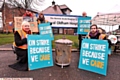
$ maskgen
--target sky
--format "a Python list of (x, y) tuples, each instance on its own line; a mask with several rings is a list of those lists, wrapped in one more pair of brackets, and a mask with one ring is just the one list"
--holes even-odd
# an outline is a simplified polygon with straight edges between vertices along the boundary
[[(55, 3), (59, 5), (66, 4), (72, 11), (71, 15), (81, 15), (83, 11), (87, 12), (87, 15), (93, 17), (99, 12), (102, 13), (113, 12), (117, 12), (117, 9), (116, 11), (112, 9), (116, 6), (119, 6), (120, 8), (120, 0), (54, 0), (55, 2)], [(53, 0), (45, 0), (44, 4), (39, 9), (43, 10), (49, 6), (53, 4), (51, 3)], [(120, 10), (119, 11), (120, 13)]]
[[(54, 3), (58, 5), (62, 5), (64, 4), (66, 5), (72, 10), (71, 15), (82, 15), (82, 11), (83, 12), (85, 11), (87, 14), (87, 16), (91, 16), (92, 18), (96, 16), (98, 12), (101, 13), (107, 13), (116, 12), (120, 12), (120, 0), (54, 0), (56, 2)], [(42, 6), (36, 6), (36, 10), (37, 8), (40, 12), (41, 11), (52, 5), (52, 2), (53, 0), (48, 0), (44, 0), (44, 2)], [(119, 27), (110, 28), (112, 27), (108, 28), (104, 28), (107, 26), (103, 27), (105, 26), (101, 27), (109, 31), (113, 30), (118, 28)]]
[[(87, 16), (91, 16), (92, 18), (96, 16), (98, 12), (101, 13), (109, 13), (120, 12), (120, 0), (54, 0), (56, 4), (59, 5), (66, 4), (72, 11), (71, 15), (82, 15), (82, 11), (83, 12), (85, 11), (87, 14)], [(44, 5), (38, 8), (39, 10), (43, 10), (52, 5), (52, 2), (53, 0), (45, 0), (43, 4)], [(108, 26), (103, 26), (99, 25), (97, 26), (101, 27), (107, 31), (107, 32), (110, 31), (117, 29), (118, 29), (118, 26), (112, 26), (114, 27)]]

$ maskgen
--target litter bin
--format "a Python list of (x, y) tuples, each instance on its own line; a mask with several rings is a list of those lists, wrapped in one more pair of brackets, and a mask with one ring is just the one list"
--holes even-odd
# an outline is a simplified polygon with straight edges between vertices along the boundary
[(71, 51), (72, 45), (72, 41), (71, 41), (67, 39), (58, 39), (60, 40), (56, 40), (55, 43), (55, 63), (63, 68), (65, 66), (66, 66), (70, 65), (71, 59)]

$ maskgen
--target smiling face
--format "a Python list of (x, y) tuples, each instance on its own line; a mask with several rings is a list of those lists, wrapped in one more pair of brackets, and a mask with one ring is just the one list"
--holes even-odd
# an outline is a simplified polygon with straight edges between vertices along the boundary
[(26, 32), (30, 31), (30, 23), (25, 21), (24, 20), (21, 26), (23, 31), (24, 30)]
[(27, 32), (30, 30), (30, 26), (28, 25), (24, 25), (23, 24), (22, 29)]

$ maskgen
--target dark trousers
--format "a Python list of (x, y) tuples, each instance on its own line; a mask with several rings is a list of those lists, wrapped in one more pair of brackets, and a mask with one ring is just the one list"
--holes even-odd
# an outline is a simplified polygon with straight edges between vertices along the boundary
[(83, 36), (79, 34), (78, 36), (79, 44), (79, 48), (78, 48), (80, 51), (81, 47), (82, 37)]

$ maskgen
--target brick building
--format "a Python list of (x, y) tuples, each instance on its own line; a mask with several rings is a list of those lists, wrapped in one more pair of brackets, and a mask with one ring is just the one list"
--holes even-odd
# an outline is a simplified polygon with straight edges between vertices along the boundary
[[(26, 10), (22, 8), (15, 7), (9, 4), (5, 3), (4, 5), (4, 2), (1, 6), (0, 11), (2, 14), (2, 19), (3, 27), (1, 27), (1, 30), (5, 32), (12, 32), (12, 30), (14, 26), (14, 17), (18, 17), (22, 16), (25, 12)], [(71, 15), (69, 14), (73, 11), (71, 9), (64, 4), (62, 5), (58, 5), (54, 3), (56, 2), (53, 1), (51, 6), (48, 7), (42, 11), (44, 14), (51, 14), (66, 15)], [(51, 28), (53, 29), (53, 33), (56, 34), (74, 34), (77, 28)], [(41, 11), (37, 11), (32, 9), (30, 10), (35, 16), (35, 14), (40, 12)], [(11, 24), (12, 22), (12, 26)]]
[[(0, 13), (1, 11), (2, 15), (2, 19), (3, 27), (1, 27), (3, 32), (12, 32), (12, 30), (14, 26), (14, 17), (20, 17), (25, 13), (26, 9), (15, 7), (9, 4), (6, 3), (2, 5)], [(34, 14), (35, 14), (38, 12), (36, 11), (30, 11)], [(11, 25), (11, 23), (12, 23), (12, 24)]]

